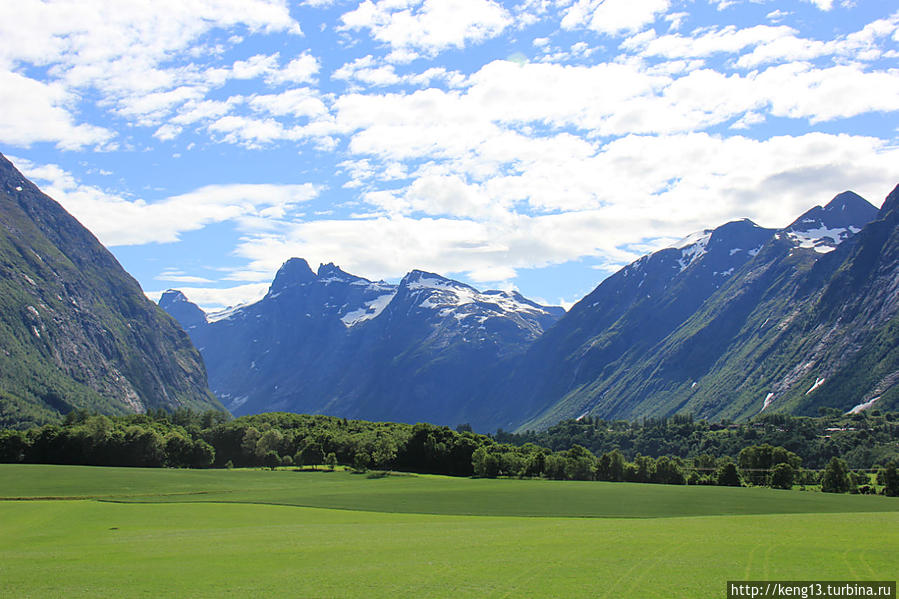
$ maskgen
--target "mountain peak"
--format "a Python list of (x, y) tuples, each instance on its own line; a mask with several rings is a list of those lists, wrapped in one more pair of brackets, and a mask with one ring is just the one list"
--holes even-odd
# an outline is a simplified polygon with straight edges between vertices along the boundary
[(206, 315), (204, 311), (191, 301), (179, 290), (173, 289), (168, 289), (162, 295), (158, 303), (160, 307), (177, 320), (183, 329), (188, 329), (198, 325), (204, 325), (207, 321)]
[(415, 269), (406, 274), (400, 282), (400, 286), (412, 289), (430, 288), (437, 289), (465, 289), (478, 293), (476, 289), (464, 283), (433, 273)]
[(317, 273), (318, 279), (337, 279), (354, 280), (359, 278), (344, 271), (332, 262), (325, 264), (320, 264)]
[(859, 231), (869, 222), (877, 218), (877, 209), (863, 198), (850, 190), (837, 195), (824, 207), (816, 206), (805, 213), (784, 230), (790, 238), (799, 248), (813, 249), (819, 253), (828, 253), (841, 243)]
[(162, 293), (159, 303), (160, 305), (164, 304), (171, 305), (175, 303), (185, 302), (189, 301), (185, 295), (180, 290), (174, 289), (168, 289)]
[(876, 214), (876, 208), (861, 196), (852, 191), (844, 191), (833, 198), (824, 208), (825, 212), (831, 212), (840, 211), (838, 212), (853, 211), (872, 212)]
[(289, 258), (279, 269), (270, 287), (269, 293), (275, 293), (280, 292), (289, 287), (310, 282), (315, 279), (315, 274), (311, 269), (305, 259), (299, 258)]

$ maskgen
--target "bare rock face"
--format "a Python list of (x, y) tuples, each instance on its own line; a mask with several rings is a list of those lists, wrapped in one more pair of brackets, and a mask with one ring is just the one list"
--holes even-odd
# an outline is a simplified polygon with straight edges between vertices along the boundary
[(152, 408), (173, 408), (218, 409), (222, 407), (207, 388), (205, 368), (199, 355), (177, 323), (145, 297), (139, 285), (85, 227), (19, 173), (5, 157), (0, 156), (0, 353), (0, 426), (21, 426), (48, 421), (76, 408), (108, 413), (142, 412)]

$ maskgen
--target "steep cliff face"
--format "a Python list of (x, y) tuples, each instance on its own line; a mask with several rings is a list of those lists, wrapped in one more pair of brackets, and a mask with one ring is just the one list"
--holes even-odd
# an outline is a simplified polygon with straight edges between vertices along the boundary
[(149, 408), (222, 408), (208, 389), (203, 361), (180, 326), (144, 296), (139, 285), (85, 227), (19, 173), (5, 157), (0, 156), (0, 427), (47, 421), (76, 407), (110, 413), (142, 412)]

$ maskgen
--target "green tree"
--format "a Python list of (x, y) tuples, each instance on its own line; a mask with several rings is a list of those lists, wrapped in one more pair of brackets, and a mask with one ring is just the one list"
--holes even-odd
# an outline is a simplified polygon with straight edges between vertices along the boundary
[(335, 452), (329, 452), (325, 458), (325, 462), (329, 469), (333, 471), (335, 468), (338, 462)]
[(686, 480), (682, 466), (677, 461), (666, 456), (661, 456), (656, 462), (653, 482), (665, 484), (685, 484)]
[(374, 465), (379, 468), (384, 469), (388, 469), (396, 458), (397, 454), (397, 446), (394, 440), (385, 436), (379, 436), (372, 449), (371, 458)]
[(637, 482), (646, 483), (652, 480), (655, 470), (655, 460), (650, 456), (644, 456), (639, 454), (635, 457), (630, 474), (630, 481)]
[(888, 496), (895, 497), (899, 496), (899, 464), (893, 462), (888, 464), (878, 472), (878, 478), (884, 486), (884, 494)]
[(280, 455), (284, 437), (281, 431), (273, 428), (266, 431), (260, 435), (256, 443), (255, 452), (256, 458), (261, 458), (271, 451)]
[(850, 485), (850, 481), (848, 473), (848, 467), (845, 461), (837, 457), (833, 457), (828, 464), (825, 470), (822, 480), (822, 491), (830, 493), (845, 493), (849, 491)]
[(250, 464), (257, 464), (259, 459), (256, 452), (257, 443), (261, 435), (261, 434), (257, 428), (250, 426), (245, 429), (241, 441), (241, 453), (244, 462)]
[(727, 461), (718, 468), (717, 475), (717, 484), (720, 486), (733, 486), (737, 487), (742, 485), (739, 473), (734, 463), (730, 461)]
[(355, 453), (353, 464), (354, 468), (357, 472), (364, 472), (368, 469), (371, 459), (368, 453), (363, 450), (360, 450)]
[(165, 436), (165, 444), (166, 464), (170, 466), (179, 467), (185, 467), (190, 465), (193, 446), (193, 442), (178, 431), (172, 431)]
[(205, 468), (211, 466), (215, 460), (215, 450), (209, 443), (202, 439), (198, 439), (192, 443), (189, 458), (188, 465), (195, 468)]
[(596, 466), (596, 457), (581, 445), (575, 445), (567, 452), (565, 470), (566, 478), (574, 480), (593, 480), (595, 476)]
[(791, 489), (793, 484), (795, 472), (792, 466), (787, 463), (782, 462), (774, 466), (775, 467), (771, 470), (770, 481), (770, 487), (777, 489)]
[(525, 472), (526, 476), (539, 477), (545, 472), (546, 456), (545, 451), (541, 449), (533, 453), (528, 456), (527, 465)]
[(545, 462), (545, 472), (547, 477), (556, 480), (564, 480), (566, 477), (566, 458), (562, 455), (558, 453), (554, 453), (547, 456)]
[(322, 463), (324, 459), (324, 455), (321, 446), (314, 440), (308, 438), (304, 440), (302, 448), (297, 451), (294, 460), (297, 465), (309, 465), (315, 468), (315, 465)]
[(279, 466), (281, 462), (280, 458), (275, 451), (271, 450), (265, 454), (262, 458), (262, 462), (263, 466), (270, 468), (271, 470), (275, 470)]
[(24, 460), (26, 451), (28, 445), (25, 434), (19, 431), (11, 430), (2, 430), (0, 433), (0, 462), (7, 463), (16, 463)]

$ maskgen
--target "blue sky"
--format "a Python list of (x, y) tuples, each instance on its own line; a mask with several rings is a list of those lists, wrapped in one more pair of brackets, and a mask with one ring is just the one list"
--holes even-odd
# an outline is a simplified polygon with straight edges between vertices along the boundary
[(899, 8), (881, 0), (525, 0), (514, 4), (487, 0), (191, 0), (17, 0), (0, 6), (0, 151), (98, 236), (152, 297), (173, 287), (208, 309), (261, 297), (279, 265), (292, 256), (336, 264), (366, 278), (395, 280), (414, 267), (450, 276), (483, 288), (516, 288), (529, 297), (568, 306), (625, 263), (697, 230), (746, 216), (765, 226), (785, 226), (802, 212), (850, 188), (878, 206), (899, 178)]

